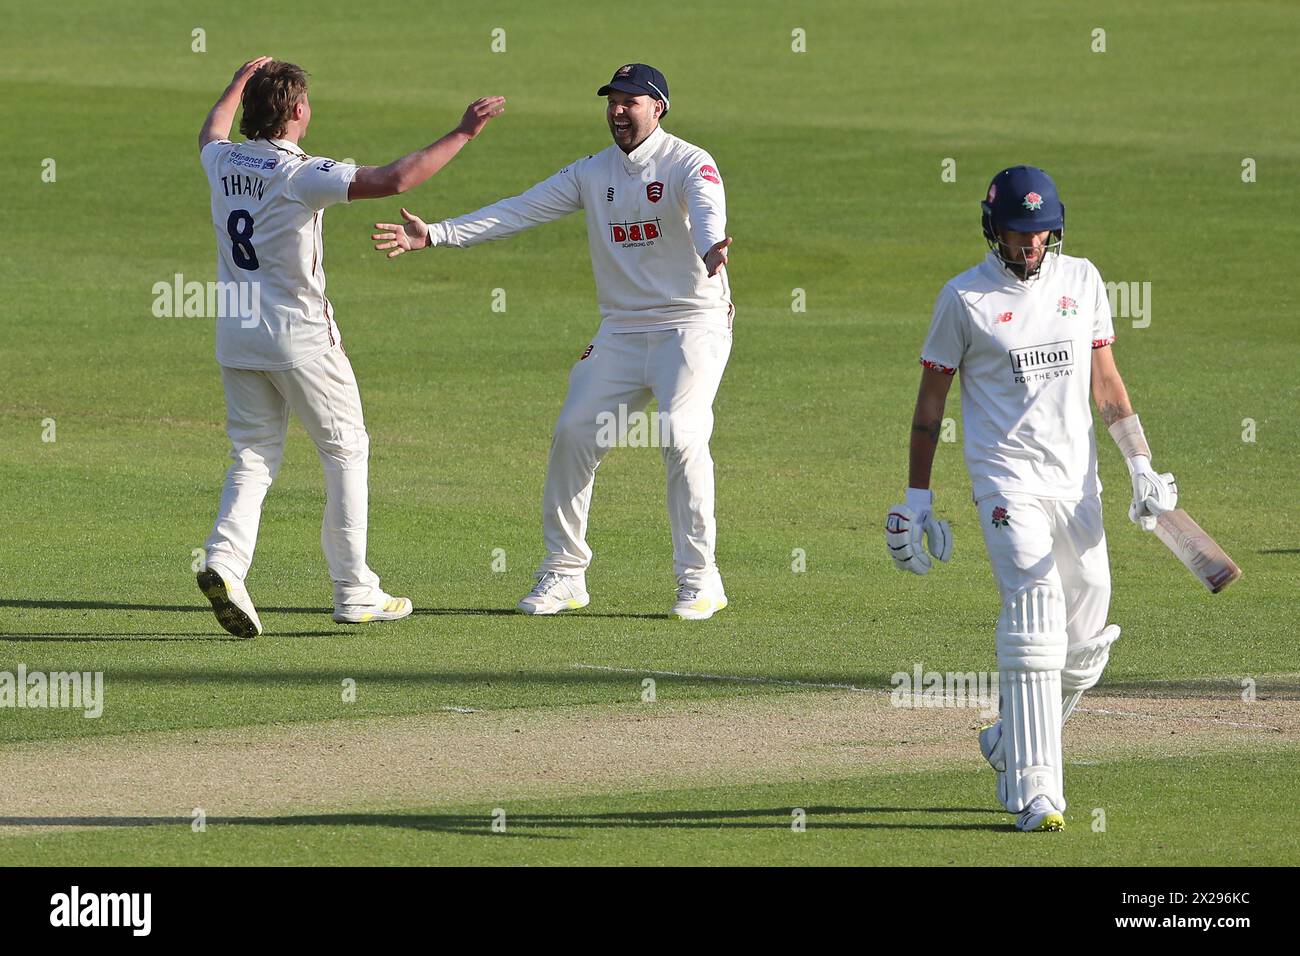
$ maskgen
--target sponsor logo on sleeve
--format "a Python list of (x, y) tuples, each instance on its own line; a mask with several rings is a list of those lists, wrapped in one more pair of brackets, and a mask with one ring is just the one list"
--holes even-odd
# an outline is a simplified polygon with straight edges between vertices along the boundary
[(1074, 359), (1072, 342), (1068, 340), (1054, 342), (1008, 350), (1013, 377), (1016, 383), (1025, 383), (1051, 380), (1073, 374)]
[(658, 180), (650, 183), (646, 184), (646, 189), (647, 197), (651, 203), (658, 203), (663, 196), (664, 184)]
[(705, 164), (700, 167), (699, 174), (705, 180), (715, 184), (721, 184), (720, 174), (717, 169), (711, 165)]

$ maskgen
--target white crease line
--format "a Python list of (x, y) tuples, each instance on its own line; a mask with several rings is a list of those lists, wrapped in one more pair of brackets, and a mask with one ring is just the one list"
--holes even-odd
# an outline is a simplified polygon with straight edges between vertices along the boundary
[(1168, 720), (1173, 719), (1225, 725), (1234, 727), (1245, 728), (1264, 729), (1278, 732), (1282, 732), (1282, 728), (1274, 726), (1254, 723), (1233, 721), (1215, 717), (1202, 717), (1176, 714), (1164, 715), (1150, 715), (1131, 712), (1118, 711), (1096, 708), (1086, 708), (1080, 707), (1076, 709), (1082, 713), (1088, 713), (1105, 716), (1129, 717), (1153, 720)]
[(608, 672), (717, 681), (792, 686), (823, 689), (835, 689), (867, 694), (890, 694), (888, 690), (872, 688), (863, 688), (848, 684), (824, 683), (746, 676), (733, 676), (698, 673), (614, 667), (610, 666), (577, 663), (570, 666), (576, 669), (594, 670)]
[[(891, 691), (878, 688), (863, 688), (848, 684), (822, 683), (748, 676), (734, 676), (699, 673), (615, 667), (602, 665), (577, 663), (570, 665), (576, 669), (592, 670), (616, 673), (718, 681), (806, 687), (811, 688), (845, 690), (858, 693), (891, 695)], [(1269, 725), (1176, 714), (1161, 716), (1103, 709), (1078, 707), (1078, 712), (1107, 716), (1129, 717), (1153, 720), (1164, 720), (1175, 719), (1281, 732), (1281, 728)]]

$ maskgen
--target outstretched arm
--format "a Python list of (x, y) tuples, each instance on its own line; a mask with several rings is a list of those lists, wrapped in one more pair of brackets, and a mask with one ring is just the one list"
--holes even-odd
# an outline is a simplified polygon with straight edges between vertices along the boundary
[(408, 251), (438, 245), (464, 247), (511, 236), (530, 227), (555, 220), (578, 210), (583, 205), (575, 167), (569, 166), (517, 196), (501, 200), (491, 205), (457, 218), (429, 224), (403, 209), (404, 224), (375, 223), (375, 228), (382, 231), (372, 234), (376, 250), (386, 252), (389, 259)]
[(482, 98), (469, 105), (456, 128), (432, 144), (402, 157), (382, 167), (364, 166), (359, 168), (348, 190), (348, 200), (382, 198), (405, 192), (425, 182), (443, 168), (471, 140), (476, 137), (490, 119), (503, 112), (504, 96)]
[(228, 139), (235, 114), (240, 102), (244, 88), (251, 77), (260, 67), (271, 60), (271, 56), (261, 56), (247, 62), (238, 69), (230, 82), (208, 114), (199, 135), (199, 143), (200, 151), (211, 142)]

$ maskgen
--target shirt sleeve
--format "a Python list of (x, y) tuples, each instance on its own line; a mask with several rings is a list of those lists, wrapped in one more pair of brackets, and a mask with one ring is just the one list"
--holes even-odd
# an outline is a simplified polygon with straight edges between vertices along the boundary
[(204, 145), (200, 153), (201, 164), (210, 181), (215, 177), (218, 163), (225, 152), (225, 147), (232, 145), (230, 140), (218, 139)]
[(937, 298), (929, 330), (921, 352), (920, 363), (925, 367), (950, 375), (956, 372), (970, 344), (968, 321), (965, 307), (956, 291), (950, 286), (945, 286)]
[(683, 170), (684, 179), (682, 186), (689, 216), (692, 239), (697, 252), (702, 257), (717, 243), (726, 237), (726, 212), (725, 193), (720, 174), (712, 157), (706, 152), (700, 150)]
[(348, 190), (357, 173), (358, 166), (322, 157), (317, 157), (304, 162), (293, 175), (291, 185), (294, 196), (313, 210), (321, 210), (331, 205), (348, 202)]
[(1107, 347), (1115, 342), (1115, 335), (1111, 310), (1106, 288), (1097, 268), (1090, 263), (1094, 299), (1092, 329), (1092, 349)]
[(508, 237), (533, 226), (559, 219), (582, 208), (578, 162), (563, 169), (519, 195), (502, 200), (460, 217), (430, 224), (429, 237), (431, 246), (465, 247)]

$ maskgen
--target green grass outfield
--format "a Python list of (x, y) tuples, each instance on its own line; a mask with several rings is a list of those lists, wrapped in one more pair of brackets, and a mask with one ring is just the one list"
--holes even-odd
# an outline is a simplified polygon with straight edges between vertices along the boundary
[[(1292, 6), (1287, 2), (1032, 4), (1010, 18), (978, 3), (718, 3), (624, 18), (582, 4), (394, 5), (375, 15), (338, 2), (303, 11), (251, 3), (107, 5), (85, 1), (18, 8), (0, 71), (7, 234), (0, 277), (0, 669), (104, 671), (104, 716), (0, 708), (0, 765), (49, 742), (101, 736), (118, 748), (152, 731), (235, 732), (466, 709), (546, 714), (638, 703), (642, 670), (886, 688), (894, 671), (992, 669), (996, 600), (958, 444), (941, 444), (935, 471), (939, 507), (954, 523), (956, 558), (923, 580), (894, 572), (883, 550), (882, 516), (902, 492), (919, 348), (939, 286), (983, 255), (977, 204), (992, 173), (1021, 160), (1052, 171), (1068, 208), (1066, 252), (1092, 258), (1108, 281), (1151, 282), (1151, 326), (1117, 319), (1116, 356), (1162, 469), (1177, 473), (1183, 505), (1245, 568), (1243, 580), (1211, 598), (1161, 545), (1126, 521), (1127, 474), (1108, 439), (1099, 442), (1115, 588), (1111, 618), (1125, 629), (1105, 679), (1111, 689), (1213, 687), (1234, 715), (1243, 678), (1293, 698), (1300, 540), (1295, 478), (1300, 438), (1300, 331), (1290, 259), (1300, 237)], [(493, 245), (385, 260), (369, 250), (369, 224), (406, 205), (427, 218), (455, 215), (526, 187), (609, 142), (596, 87), (627, 60), (656, 63), (673, 84), (668, 130), (711, 150), (727, 182), (736, 343), (715, 409), (720, 561), (732, 607), (701, 627), (663, 619), (674, 586), (659, 452), (621, 449), (602, 464), (591, 519), (591, 608), (558, 621), (504, 614), (528, 588), (540, 548), (538, 505), (551, 429), (572, 365), (599, 325), (580, 216)], [(215, 513), (228, 445), (209, 320), (153, 317), (154, 282), (215, 279), (213, 236), (195, 136), (206, 112), (240, 62), (264, 52), (301, 63), (312, 75), (311, 152), (379, 164), (441, 136), (475, 96), (505, 94), (508, 111), (441, 174), (406, 197), (330, 209), (325, 233), (329, 291), (360, 381), (372, 441), (370, 557), (388, 589), (414, 599), (415, 617), (371, 630), (333, 626), (318, 533), (324, 493), (314, 449), (295, 423), (281, 476), (269, 496), (250, 585), (268, 633), (252, 643), (224, 639), (194, 586), (190, 565)], [(618, 792), (511, 798), (507, 814), (525, 817), (498, 840), (470, 832), (495, 802), (298, 805), (248, 826), (213, 823), (203, 839), (176, 825), (27, 830), (0, 822), (0, 857), (11, 862), (657, 862), (1017, 863), (1050, 858), (1008, 835), (975, 763), (919, 775), (903, 759), (892, 772), (688, 788), (649, 778)], [(1207, 754), (1119, 756), (1070, 769), (1071, 828), (1049, 857), (1060, 864), (1300, 862), (1300, 822), (1281, 798), (1300, 783), (1300, 744), (1207, 743)], [(670, 677), (673, 700), (729, 708), (799, 686)], [(782, 817), (793, 807), (833, 807), (796, 836)], [(173, 817), (202, 804), (179, 776)], [(1106, 834), (1090, 831), (1088, 809), (1112, 806)], [(43, 817), (42, 808), (5, 806), (0, 816)], [(790, 52), (793, 29), (807, 30), (807, 53)], [(492, 29), (506, 30), (506, 53), (490, 52)], [(940, 180), (945, 158), (957, 160), (957, 182)], [(206, 53), (191, 52), (193, 29), (206, 30)], [(507, 312), (490, 311), (496, 288), (507, 290)], [(792, 290), (805, 290), (807, 312), (791, 312)], [(1256, 161), (1258, 182), (1242, 183), (1244, 159)], [(339, 699), (346, 678), (358, 682), (354, 704)], [(1096, 27), (1106, 29), (1106, 53), (1091, 52)]]

